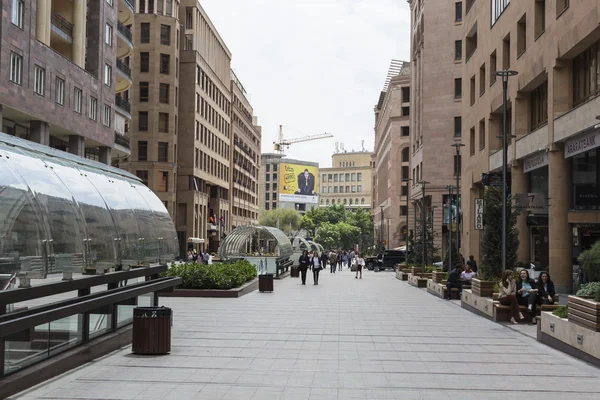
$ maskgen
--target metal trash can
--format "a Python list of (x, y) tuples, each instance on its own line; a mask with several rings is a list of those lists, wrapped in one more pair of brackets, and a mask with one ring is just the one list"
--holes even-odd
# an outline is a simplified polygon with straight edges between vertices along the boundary
[(133, 315), (132, 352), (136, 354), (170, 354), (171, 348), (172, 308), (162, 307), (134, 307)]
[(290, 273), (291, 277), (299, 277), (299, 267), (297, 266), (293, 266), (291, 267), (291, 271)]
[(259, 275), (259, 292), (273, 292), (274, 285), (273, 282), (274, 278), (273, 274), (262, 274), (264, 275)]

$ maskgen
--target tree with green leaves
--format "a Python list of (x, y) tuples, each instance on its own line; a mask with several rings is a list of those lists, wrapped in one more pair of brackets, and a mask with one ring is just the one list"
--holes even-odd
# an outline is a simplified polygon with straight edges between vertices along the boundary
[[(408, 263), (420, 266), (423, 265), (423, 216), (419, 215), (416, 231), (410, 229), (408, 248), (409, 253), (408, 258)], [(439, 252), (439, 248), (435, 247), (434, 232), (434, 222), (429, 212), (425, 217), (425, 258), (424, 265), (430, 265)]]
[[(483, 255), (481, 259), (480, 274), (484, 280), (497, 280), (501, 278), (502, 272), (502, 202), (503, 195), (501, 186), (487, 186), (484, 196), (483, 218), (484, 226), (482, 249)], [(506, 198), (507, 204), (507, 248), (506, 269), (512, 269), (516, 262), (519, 245), (518, 231), (516, 227), (518, 214), (518, 210), (513, 204), (511, 195)]]
[(260, 216), (259, 221), (260, 225), (279, 228), (282, 231), (288, 235), (292, 234), (300, 228), (302, 218), (300, 213), (297, 210), (279, 208), (274, 210), (264, 210)]

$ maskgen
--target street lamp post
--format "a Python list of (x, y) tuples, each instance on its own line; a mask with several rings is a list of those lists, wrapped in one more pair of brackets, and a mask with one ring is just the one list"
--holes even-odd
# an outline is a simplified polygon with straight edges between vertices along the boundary
[(426, 260), (426, 210), (425, 203), (426, 199), (425, 194), (426, 185), (430, 183), (426, 181), (422, 180), (418, 182), (421, 185), (422, 199), (422, 250), (423, 248), (422, 255), (422, 263), (423, 271), (425, 270)]
[(388, 218), (387, 233), (387, 245), (386, 247), (389, 251), (390, 245), (390, 230), (391, 220), (392, 219)]
[(453, 186), (451, 185), (447, 185), (449, 192), (448, 215), (448, 235), (449, 239), (448, 256), (448, 272), (450, 272), (452, 268), (453, 264), (452, 263), (452, 234), (451, 230), (452, 224), (452, 204)]
[(508, 156), (507, 158), (508, 150), (507, 121), (507, 93), (508, 77), (515, 76), (519, 73), (508, 69), (506, 70), (496, 71), (496, 75), (502, 77), (503, 91), (503, 130), (502, 134), (503, 150), (502, 184), (502, 271), (505, 271), (507, 267), (507, 237), (508, 223), (507, 219), (508, 215), (507, 204), (507, 192)]
[(381, 216), (380, 236), (380, 251), (383, 251), (383, 247), (384, 247), (383, 243), (384, 239), (384, 206), (380, 206)]
[(456, 153), (455, 169), (456, 179), (456, 194), (457, 192), (456, 203), (457, 208), (456, 217), (456, 236), (457, 250), (460, 254), (460, 231), (459, 216), (460, 204), (461, 204), (459, 199), (460, 195), (460, 185), (459, 187), (460, 181), (461, 166), (460, 157), (460, 148), (466, 146), (461, 143), (455, 143), (451, 146), (456, 148)]
[(409, 197), (408, 192), (409, 194), (408, 187), (408, 183), (413, 180), (409, 178), (405, 178), (404, 180), (403, 178), (403, 182), (406, 182), (407, 191), (406, 196), (406, 234), (405, 238), (406, 246), (406, 252), (408, 249), (408, 240), (409, 234), (408, 236), (409, 228), (408, 230), (409, 224)]

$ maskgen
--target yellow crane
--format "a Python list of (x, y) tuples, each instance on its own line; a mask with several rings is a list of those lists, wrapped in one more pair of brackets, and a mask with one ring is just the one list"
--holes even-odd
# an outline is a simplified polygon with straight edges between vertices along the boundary
[(328, 138), (335, 137), (330, 133), (325, 133), (314, 135), (307, 136), (299, 138), (289, 139), (284, 139), (282, 125), (280, 125), (278, 141), (277, 142), (273, 142), (274, 146), (274, 150), (281, 154), (284, 152), (284, 147), (288, 149), (291, 144), (310, 141)]

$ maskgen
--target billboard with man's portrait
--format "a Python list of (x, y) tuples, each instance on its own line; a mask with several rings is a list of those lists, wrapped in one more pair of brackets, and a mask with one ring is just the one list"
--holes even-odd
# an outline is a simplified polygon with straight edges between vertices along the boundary
[(281, 163), (279, 173), (279, 201), (288, 202), (305, 203), (318, 204), (318, 193), (319, 185), (318, 181), (319, 175), (319, 168), (315, 166), (311, 166), (285, 163)]

